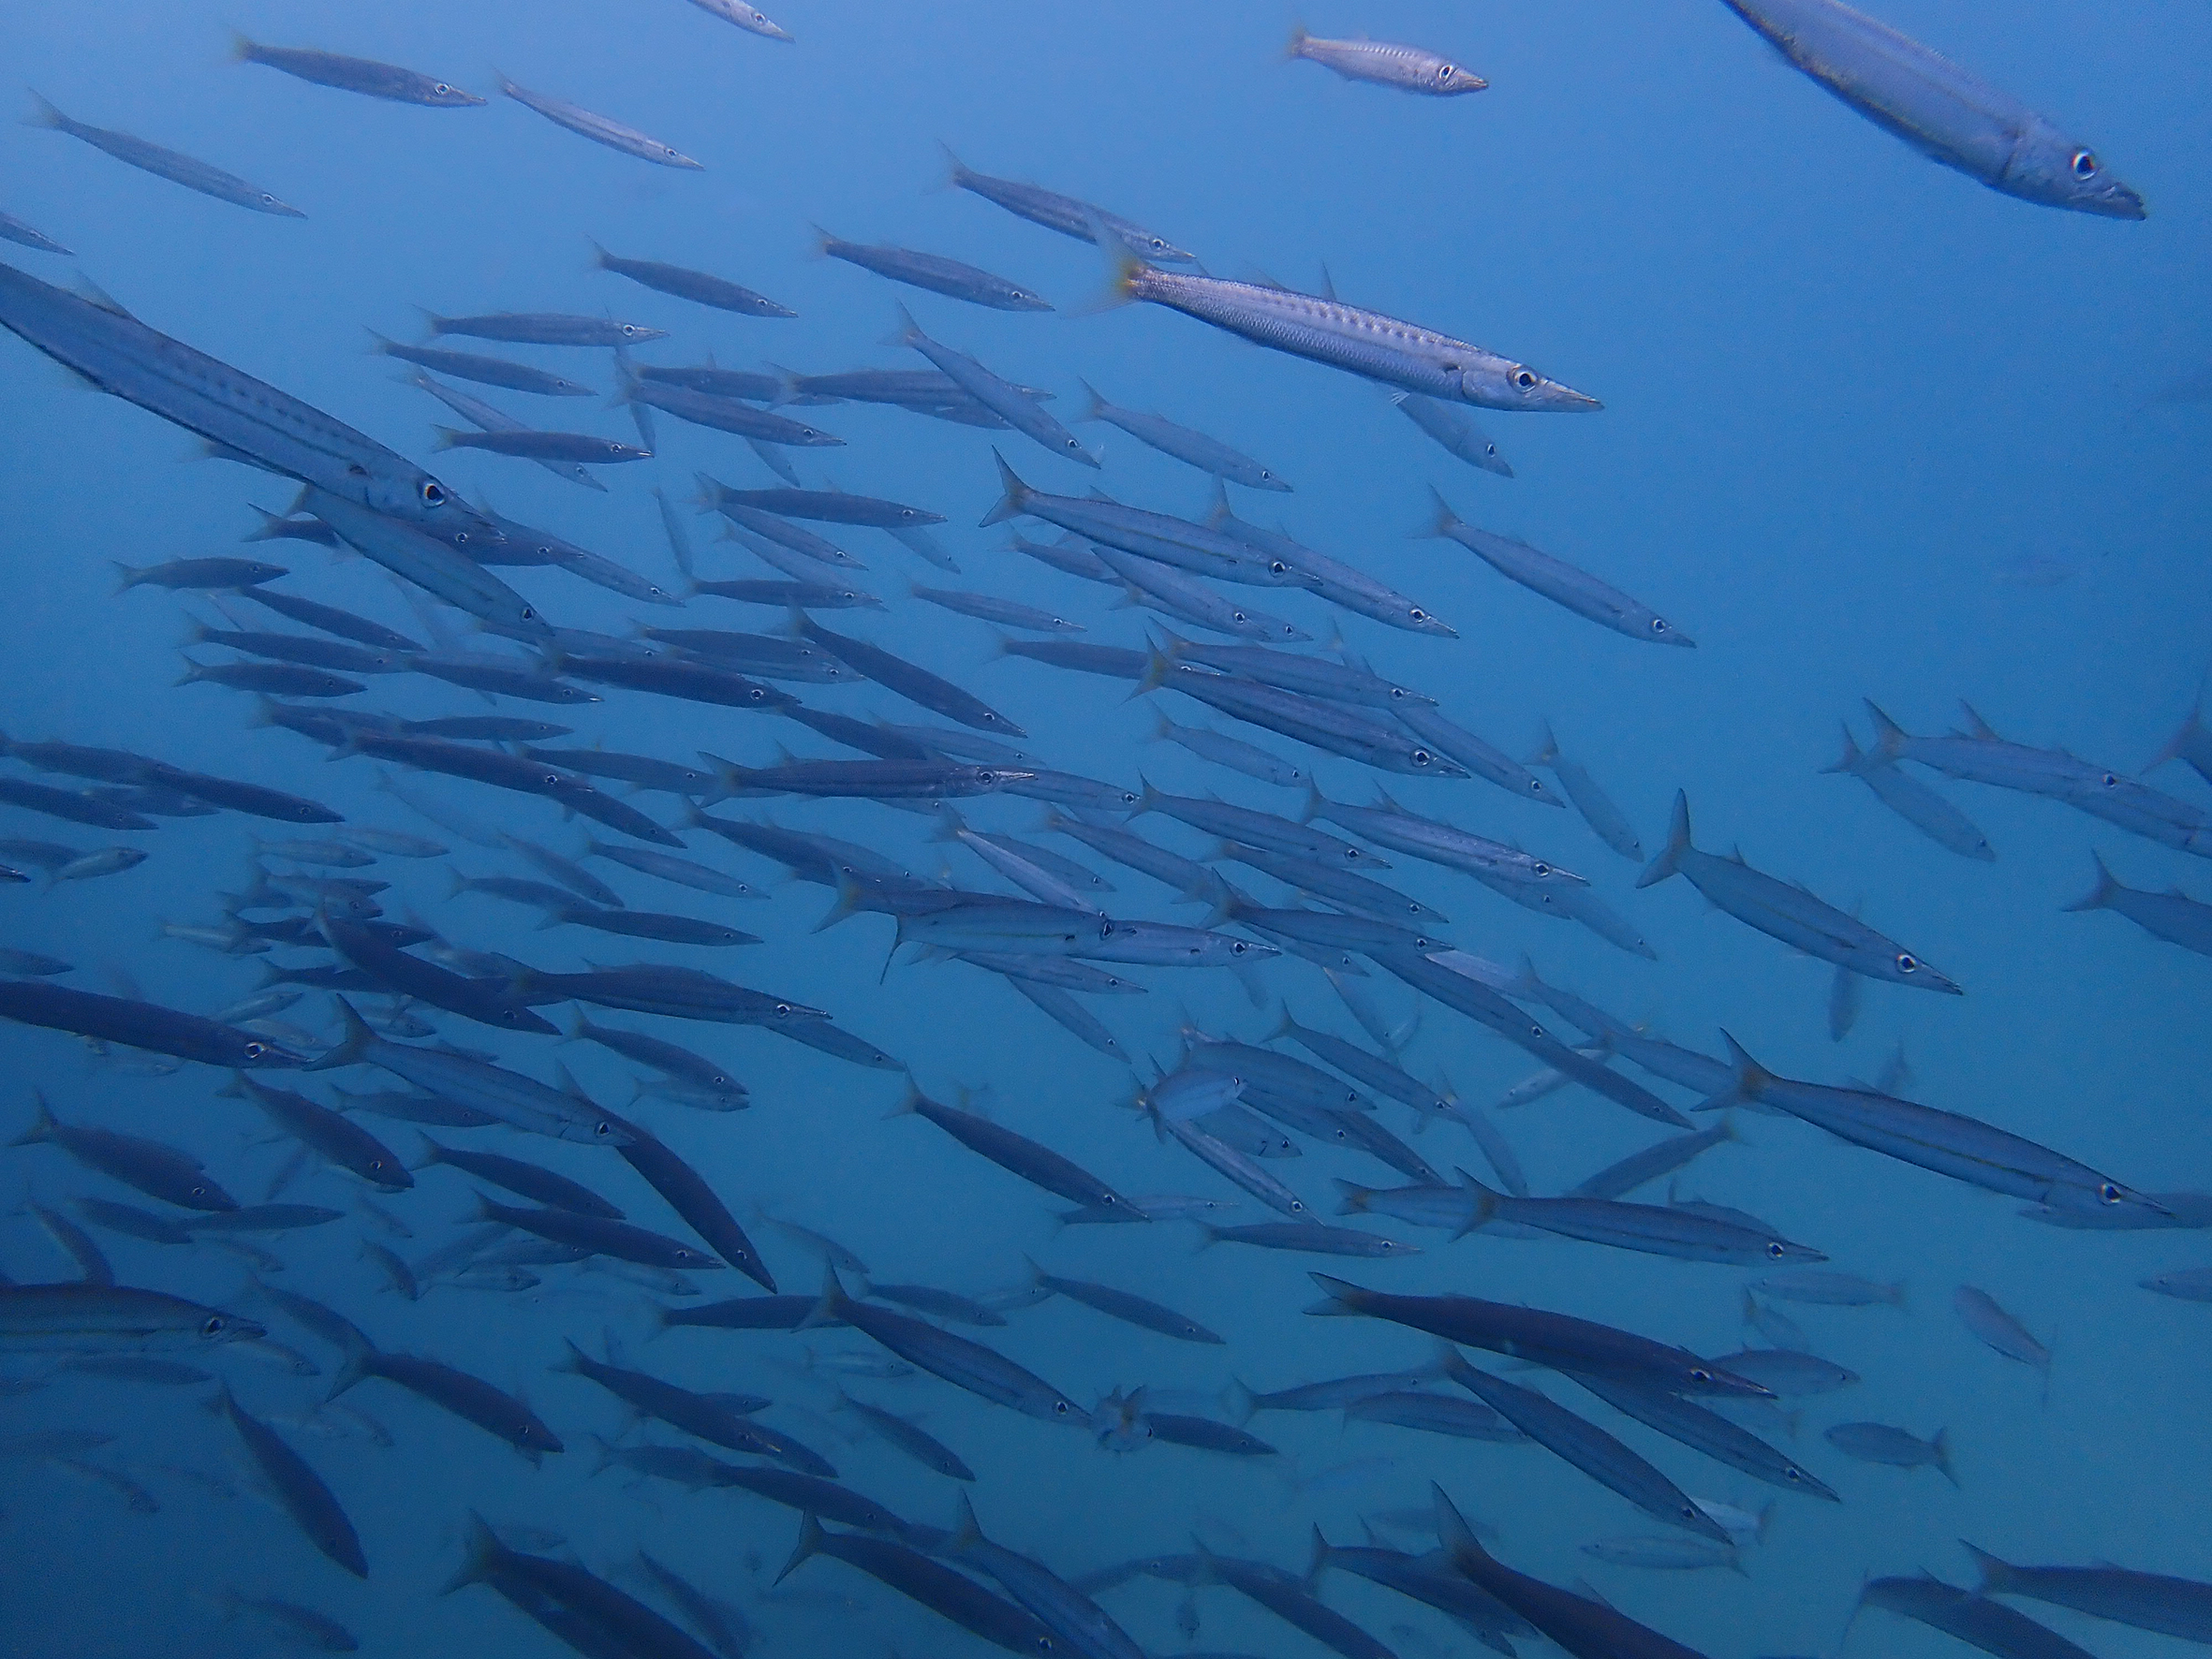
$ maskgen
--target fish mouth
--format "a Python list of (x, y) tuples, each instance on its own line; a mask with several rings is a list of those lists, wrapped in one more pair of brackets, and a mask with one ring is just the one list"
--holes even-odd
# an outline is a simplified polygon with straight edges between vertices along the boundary
[(1555, 383), (1547, 383), (1528, 399), (1526, 407), (1549, 412), (1581, 413), (1601, 411), (1604, 406), (1600, 400)]
[(2141, 195), (2126, 184), (2112, 180), (2096, 195), (2078, 200), (2073, 204), (2082, 211), (2104, 216), (2141, 222), (2148, 217), (2147, 208)]

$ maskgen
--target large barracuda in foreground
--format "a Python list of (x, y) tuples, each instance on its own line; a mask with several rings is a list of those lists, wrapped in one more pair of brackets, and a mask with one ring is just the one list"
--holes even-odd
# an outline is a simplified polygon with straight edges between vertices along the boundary
[(1724, 0), (1729, 7), (1793, 65), (1868, 119), (1930, 157), (2001, 192), (2028, 201), (2115, 218), (2141, 220), (2148, 215), (2139, 194), (2105, 171), (2096, 154), (2057, 128), (2050, 120), (1918, 42), (1836, 0)]
[(130, 316), (0, 264), (0, 324), (101, 389), (129, 401), (273, 471), (285, 473), (356, 504), (411, 522), (442, 537), (473, 527), (485, 546), (496, 544), (498, 536), (437, 479), (364, 434), (286, 393), (162, 333)]

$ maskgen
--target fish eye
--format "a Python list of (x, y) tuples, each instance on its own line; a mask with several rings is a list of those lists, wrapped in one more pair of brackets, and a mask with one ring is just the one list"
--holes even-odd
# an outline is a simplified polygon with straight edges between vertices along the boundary
[(1768, 1242), (1765, 1253), (1771, 1259), (1781, 1259), (1786, 1253), (1784, 1245), (1778, 1241)]
[(2075, 178), (2085, 182), (2096, 176), (2101, 167), (2094, 152), (2085, 149), (2074, 153), (2071, 159), (2071, 170)]
[(1411, 619), (1417, 622), (1424, 622), (1429, 619), (1428, 614), (1423, 608), (1417, 606), (1410, 608), (1408, 613)]
[(1270, 562), (1271, 574), (1281, 575), (1289, 574), (1290, 568), (1287, 563), (1278, 559)]
[(1080, 449), (1080, 443), (1073, 437), (1071, 436), (1067, 439), (1067, 447), (1072, 450)]
[(1450, 64), (1445, 64), (1439, 66), (1438, 73), (1438, 80), (1441, 82), (1449, 82), (1457, 73), (1455, 66)]
[(1514, 388), (1523, 391), (1533, 390), (1538, 383), (1538, 376), (1531, 371), (1525, 367), (1517, 367), (1512, 373), (1509, 378), (1511, 383)]
[(1432, 763), (1433, 757), (1429, 751), (1423, 748), (1415, 748), (1411, 753), (1409, 757), (1415, 766), (1425, 767)]
[(1248, 620), (1247, 613), (1241, 609), (1232, 609), (1231, 612), (1231, 619), (1237, 622), (1242, 623)]
[(264, 192), (259, 198), (262, 202), (273, 205), (277, 200), (272, 194)]
[(562, 781), (559, 774), (550, 772), (541, 775), (541, 781), (547, 787), (558, 787)]
[(1263, 467), (1260, 470), (1260, 475), (1262, 479), (1272, 480), (1274, 476), (1270, 470)]
[(1063, 1417), (1067, 1416), (1071, 1408), (1069, 1402), (1064, 1400), (1055, 1400), (1053, 1409), (1055, 1415)]
[(1548, 877), (1553, 872), (1551, 867), (1546, 862), (1540, 860), (1532, 865), (1532, 873), (1540, 877)]
[(2116, 787), (2121, 783), (2116, 774), (2109, 771), (2103, 773), (2101, 782), (2107, 788)]
[(1233, 955), (1243, 955), (1249, 947), (1246, 942), (1236, 941), (1231, 944), (1230, 952)]
[(1895, 964), (1901, 973), (1910, 974), (1916, 972), (1921, 964), (1910, 952), (1899, 952), (1895, 959)]
[(425, 506), (435, 507), (446, 505), (447, 493), (443, 486), (434, 478), (424, 478), (420, 486), (419, 492), (421, 500)]
[(445, 82), (434, 82), (433, 87), (434, 93), (442, 95), (450, 95), (453, 89)]
[(1688, 1373), (1691, 1380), (1700, 1383), (1705, 1383), (1713, 1381), (1713, 1373), (1708, 1370), (1701, 1367), (1691, 1369)]
[(611, 1136), (613, 1132), (612, 1124), (603, 1120), (595, 1124), (594, 1134), (602, 1137)]
[(1150, 246), (1157, 251), (1164, 251), (1168, 245), (1162, 239), (1156, 236), (1149, 239)]
[(793, 1006), (787, 1003), (780, 1002), (774, 1005), (774, 1012), (780, 1018), (789, 1016), (793, 1011)]
[(2120, 1202), (2123, 1196), (2121, 1188), (2116, 1183), (2106, 1181), (2098, 1187), (2098, 1194), (2102, 1202), (2116, 1204)]
[(226, 1329), (226, 1322), (221, 1314), (211, 1315), (199, 1328), (201, 1336), (212, 1338), (220, 1335)]
[(258, 1060), (264, 1057), (268, 1051), (267, 1046), (259, 1041), (250, 1041), (245, 1045), (244, 1051), (245, 1057), (251, 1060)]
[(1663, 618), (1653, 617), (1651, 626), (1654, 633), (1664, 634), (1668, 629), (1668, 624)]

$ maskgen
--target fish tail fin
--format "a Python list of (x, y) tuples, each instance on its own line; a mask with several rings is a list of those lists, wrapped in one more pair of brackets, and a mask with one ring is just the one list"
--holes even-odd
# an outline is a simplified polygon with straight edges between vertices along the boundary
[(818, 1301), (802, 1321), (797, 1329), (804, 1329), (844, 1323), (844, 1311), (852, 1304), (839, 1279), (833, 1265), (825, 1263), (823, 1287)]
[(42, 1090), (34, 1089), (36, 1116), (33, 1124), (7, 1144), (11, 1147), (22, 1147), (49, 1139), (59, 1126), (49, 1108)]
[(1153, 270), (1095, 212), (1086, 214), (1087, 234), (1099, 250), (1106, 265), (1106, 283), (1086, 305), (1069, 308), (1069, 316), (1087, 316), (1116, 308), (1137, 299), (1141, 283)]
[(1363, 1314), (1364, 1310), (1358, 1305), (1359, 1299), (1365, 1295), (1362, 1288), (1348, 1282), (1317, 1272), (1309, 1272), (1309, 1277), (1323, 1293), (1323, 1299), (1304, 1310), (1307, 1314), (1317, 1316), (1351, 1316)]
[(1531, 767), (1547, 766), (1559, 757), (1559, 748), (1547, 716), (1540, 721), (1541, 736), (1538, 749), (1526, 758), (1525, 764)]
[(946, 165), (947, 172), (941, 187), (964, 187), (969, 181), (977, 176), (948, 145), (940, 139), (938, 145)]
[(2182, 756), (2205, 742), (2208, 735), (2203, 723), (2202, 705), (2194, 704), (2174, 735), (2143, 768), (2146, 772)]
[(259, 45), (242, 32), (235, 30), (230, 31), (229, 61), (241, 63), (258, 62)]
[(1482, 1558), (1486, 1556), (1472, 1529), (1438, 1484), (1431, 1482), (1431, 1490), (1438, 1542), (1449, 1554), (1455, 1558), (1466, 1556)]
[(1311, 1542), (1307, 1568), (1303, 1578), (1302, 1588), (1308, 1596), (1313, 1595), (1317, 1590), (1321, 1577), (1331, 1561), (1332, 1548), (1316, 1522), (1311, 1528)]
[(1332, 1178), (1339, 1193), (1340, 1199), (1336, 1214), (1347, 1215), (1368, 1212), (1369, 1201), (1373, 1195), (1374, 1190), (1341, 1178)]
[(375, 1034), (344, 996), (332, 996), (344, 1024), (344, 1036), (338, 1044), (316, 1060), (303, 1066), (303, 1070), (335, 1069), (361, 1062), (376, 1040)]
[(896, 347), (911, 346), (927, 338), (904, 303), (895, 306), (898, 321), (897, 327), (880, 342), (885, 345)]
[(1013, 471), (995, 446), (992, 453), (996, 463), (1003, 492), (1001, 500), (980, 522), (980, 527), (986, 527), (1024, 515), (1027, 510), (1025, 503), (1031, 493), (1030, 489)]
[[(1733, 1081), (1725, 1094), (1730, 1102), (1754, 1100), (1777, 1079), (1752, 1058), (1730, 1034), (1723, 1030), (1722, 1035), (1733, 1074)], [(1714, 1102), (1703, 1103), (1709, 1107)]]
[(819, 1551), (823, 1542), (824, 1534), (814, 1513), (810, 1511), (804, 1511), (801, 1529), (793, 1551), (774, 1578), (774, 1583), (778, 1585), (803, 1563)]
[(1898, 758), (1910, 734), (1869, 699), (1862, 699), (1874, 727), (1875, 736), (1875, 751), (1886, 760)]
[(1429, 491), (1432, 510), (1429, 518), (1423, 526), (1408, 533), (1408, 539), (1430, 539), (1449, 536), (1462, 522), (1437, 488), (1431, 484)]
[(1306, 45), (1311, 37), (1302, 22), (1293, 23), (1286, 42), (1283, 54), (1284, 61), (1294, 61), (1305, 56)]
[(66, 130), (69, 119), (42, 95), (34, 89), (27, 89), (36, 105), (33, 113), (23, 121), (26, 125), (62, 130)]
[(862, 888), (848, 871), (840, 870), (835, 888), (835, 899), (831, 907), (817, 923), (812, 931), (816, 932), (823, 932), (856, 914), (861, 908)]
[(325, 1402), (334, 1401), (366, 1377), (375, 1351), (361, 1332), (348, 1322), (338, 1329), (337, 1333), (342, 1351), (342, 1359), (325, 1397)]
[(2083, 898), (2063, 907), (2067, 913), (2111, 907), (2112, 898), (2121, 890), (2121, 886), (2113, 876), (2098, 852), (2092, 849), (2092, 858), (2095, 873), (2095, 885), (2092, 890)]
[(1221, 1394), (1221, 1405), (1232, 1422), (1241, 1427), (1248, 1422), (1258, 1408), (1257, 1398), (1242, 1379), (1232, 1376)]
[(1083, 411), (1074, 418), (1079, 421), (1095, 421), (1104, 418), (1105, 402), (1094, 387), (1086, 380), (1079, 376), (1078, 382), (1086, 396), (1087, 402)]
[(1939, 1430), (1933, 1437), (1931, 1444), (1936, 1455), (1936, 1466), (1954, 1489), (1961, 1489), (1962, 1485), (1954, 1466), (1947, 1428)]
[(1971, 1559), (1979, 1576), (1978, 1592), (1983, 1595), (2003, 1593), (2010, 1588), (2013, 1575), (2011, 1564), (1961, 1538), (1959, 1544)]
[(151, 566), (133, 566), (119, 561), (111, 560), (111, 565), (119, 574), (114, 593), (119, 595), (145, 581)]
[(966, 1492), (956, 1493), (956, 1522), (947, 1547), (952, 1553), (961, 1553), (985, 1541)]
[(443, 451), (456, 447), (464, 435), (454, 428), (438, 425), (434, 427), (436, 436), (432, 447), (434, 450)]
[(1858, 747), (1847, 722), (1842, 728), (1842, 753), (1836, 762), (1821, 769), (1822, 774), (1853, 773), (1864, 764), (1867, 757)]
[(1667, 845), (1645, 866), (1634, 884), (1639, 890), (1667, 879), (1679, 872), (1682, 859), (1692, 849), (1690, 822), (1686, 793), (1678, 789), (1672, 811)]
[(1306, 784), (1306, 794), (1298, 821), (1302, 824), (1310, 824), (1316, 817), (1324, 815), (1329, 803), (1321, 794), (1316, 782), (1309, 775)]
[(468, 1585), (488, 1580), (505, 1549), (480, 1515), (473, 1509), (468, 1512), (464, 1539), (464, 1559), (459, 1568), (442, 1588), (440, 1594), (450, 1593)]
[(1454, 1172), (1462, 1188), (1467, 1192), (1471, 1204), (1468, 1219), (1456, 1232), (1455, 1240), (1482, 1227), (1496, 1217), (1500, 1195), (1485, 1186), (1465, 1169), (1455, 1167)]

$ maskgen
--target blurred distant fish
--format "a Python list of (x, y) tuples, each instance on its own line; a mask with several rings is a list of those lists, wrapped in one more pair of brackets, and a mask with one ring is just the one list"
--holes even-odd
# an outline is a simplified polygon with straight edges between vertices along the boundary
[(243, 1410), (226, 1384), (220, 1386), (214, 1407), (234, 1428), (265, 1482), (288, 1514), (320, 1552), (359, 1578), (367, 1578), (368, 1564), (354, 1528), (335, 1496), (313, 1469), (267, 1424)]
[(1694, 647), (1695, 641), (1648, 607), (1596, 577), (1518, 540), (1482, 530), (1461, 521), (1442, 496), (1432, 486), (1433, 527), (1423, 534), (1456, 540), (1507, 578), (1577, 614), (1630, 638), (1666, 645)]
[(1843, 752), (1839, 759), (1822, 771), (1855, 776), (1885, 805), (1943, 848), (1981, 861), (1995, 861), (1997, 855), (1985, 835), (1946, 799), (1895, 764), (1895, 757), (1878, 745), (1870, 752), (1860, 751), (1848, 726), (1843, 729)]
[(1443, 56), (1424, 49), (1364, 38), (1331, 39), (1313, 37), (1302, 26), (1294, 27), (1286, 50), (1287, 58), (1317, 62), (1346, 79), (1431, 95), (1449, 96), (1486, 90), (1489, 82)]
[(2106, 171), (2096, 154), (2021, 102), (1885, 24), (1834, 0), (1725, 0), (1731, 8), (1794, 66), (1863, 115), (1923, 154), (1998, 191), (2038, 204), (2130, 220), (2147, 216), (2141, 196)]
[(2066, 1608), (2104, 1620), (2201, 1643), (2212, 1643), (2212, 1585), (2200, 1580), (2131, 1570), (2108, 1564), (2082, 1566), (2026, 1566), (2009, 1563), (1961, 1540), (1981, 1575), (1982, 1594), (2026, 1597)]
[(317, 84), (391, 101), (441, 108), (482, 106), (487, 100), (434, 77), (372, 60), (345, 56), (314, 49), (273, 47), (255, 42), (243, 35), (233, 34), (232, 57), (236, 61), (265, 66)]
[(1960, 1321), (1971, 1334), (1999, 1355), (2049, 1373), (2052, 1356), (2048, 1347), (2030, 1333), (1986, 1291), (1966, 1285), (1954, 1293), (1953, 1307)]
[(945, 152), (952, 184), (991, 201), (1022, 217), (1077, 240), (1094, 242), (1093, 221), (1102, 225), (1132, 252), (1149, 260), (1169, 263), (1192, 263), (1195, 257), (1144, 228), (1080, 200), (1025, 183), (983, 175), (971, 170), (948, 148)]
[(468, 433), (440, 426), (434, 448), (442, 450), (459, 448), (476, 448), (522, 459), (560, 462), (598, 464), (653, 459), (651, 451), (628, 444), (586, 434), (538, 430), (526, 430)]
[(2054, 1631), (1998, 1602), (1925, 1575), (1873, 1578), (1863, 1585), (1857, 1606), (1880, 1608), (1926, 1625), (2002, 1659), (2092, 1659), (2087, 1651)]
[(692, 0), (703, 10), (744, 30), (778, 41), (790, 42), (795, 38), (746, 0)]
[(1011, 383), (1001, 378), (972, 357), (929, 338), (902, 305), (899, 310), (899, 327), (885, 344), (908, 346), (921, 353), (973, 399), (1050, 451), (1096, 470), (1102, 462), (1053, 415)]
[(622, 124), (550, 95), (532, 92), (500, 75), (501, 93), (561, 126), (608, 147), (646, 161), (671, 168), (700, 169), (703, 165), (660, 141)]
[(563, 396), (590, 396), (590, 389), (559, 375), (526, 365), (487, 356), (401, 344), (371, 330), (376, 352), (458, 378), (543, 395)]
[(26, 124), (57, 130), (83, 141), (133, 167), (181, 184), (199, 193), (269, 214), (302, 218), (306, 215), (270, 193), (225, 170), (131, 135), (74, 121), (36, 92), (32, 92), (38, 108)]
[(618, 257), (594, 242), (596, 267), (622, 275), (656, 290), (718, 309), (755, 317), (793, 318), (799, 314), (738, 284), (703, 272), (656, 261)]
[(1952, 1464), (1946, 1432), (1940, 1430), (1929, 1440), (1924, 1441), (1902, 1429), (1873, 1422), (1845, 1422), (1823, 1430), (1823, 1439), (1857, 1461), (1908, 1469), (1924, 1465), (1936, 1467), (1954, 1488), (1960, 1484)]
[(81, 1283), (27, 1285), (0, 1285), (0, 1353), (41, 1352), (93, 1353), (176, 1351), (258, 1341), (268, 1332), (253, 1320), (161, 1292), (132, 1287)]
[(1106, 422), (1114, 425), (1157, 450), (1219, 477), (1256, 489), (1288, 493), (1292, 488), (1268, 467), (1211, 437), (1159, 417), (1110, 404), (1087, 382), (1081, 382), (1089, 401), (1079, 420)]
[(1049, 311), (1054, 308), (1038, 295), (1008, 280), (953, 259), (883, 244), (863, 244), (844, 241), (816, 227), (818, 249), (823, 255), (848, 262), (892, 280), (998, 310), (1023, 312)]

